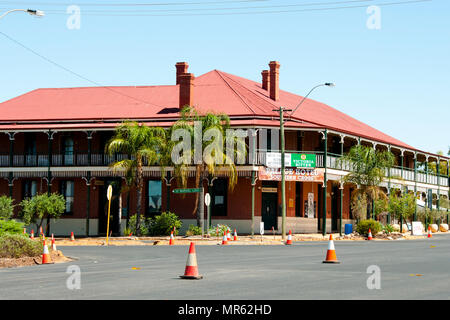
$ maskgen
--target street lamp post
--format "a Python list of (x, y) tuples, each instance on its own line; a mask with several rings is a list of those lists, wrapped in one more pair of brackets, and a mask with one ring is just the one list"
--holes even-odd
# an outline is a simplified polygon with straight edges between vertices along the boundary
[(0, 19), (4, 18), (7, 15), (14, 12), (25, 12), (30, 14), (31, 15), (39, 17), (43, 17), (45, 15), (43, 11), (39, 10), (25, 9), (13, 9), (6, 12), (1, 15), (0, 14)]
[[(325, 83), (316, 86), (311, 89), (308, 93), (293, 110), (287, 109), (283, 107), (273, 110), (279, 112), (280, 122), (281, 161), (281, 204), (282, 226), (282, 239), (285, 240), (286, 236), (286, 210), (285, 187), (285, 150), (284, 119), (284, 112), (290, 112), (289, 120), (294, 112), (300, 107), (307, 98), (315, 89), (319, 87), (324, 86), (334, 87), (336, 85), (333, 83)], [(326, 168), (326, 162), (325, 165)]]

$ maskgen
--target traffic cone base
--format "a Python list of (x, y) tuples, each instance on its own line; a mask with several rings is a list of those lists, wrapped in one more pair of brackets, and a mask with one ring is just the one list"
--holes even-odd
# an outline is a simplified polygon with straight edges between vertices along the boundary
[(334, 242), (332, 238), (332, 235), (330, 235), (329, 243), (326, 258), (327, 259), (322, 262), (325, 263), (329, 263), (338, 264), (341, 262), (337, 259), (335, 251)]
[(181, 279), (196, 280), (203, 279), (203, 276), (198, 274), (198, 268), (195, 249), (195, 243), (191, 242), (187, 261), (184, 275), (180, 276)]

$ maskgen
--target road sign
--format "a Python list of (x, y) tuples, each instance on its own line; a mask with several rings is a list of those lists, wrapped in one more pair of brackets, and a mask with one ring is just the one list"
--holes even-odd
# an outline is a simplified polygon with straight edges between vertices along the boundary
[(197, 193), (202, 191), (202, 188), (186, 188), (184, 189), (174, 189), (173, 192), (174, 193), (178, 194), (183, 193)]
[(112, 185), (109, 185), (107, 189), (107, 199), (110, 200), (111, 200), (112, 196), (112, 192), (113, 190)]
[(422, 222), (418, 221), (413, 221), (412, 224), (412, 235), (416, 235), (419, 236), (423, 235), (423, 226)]
[(211, 201), (211, 197), (209, 193), (206, 193), (205, 198), (205, 205), (208, 206), (209, 206)]

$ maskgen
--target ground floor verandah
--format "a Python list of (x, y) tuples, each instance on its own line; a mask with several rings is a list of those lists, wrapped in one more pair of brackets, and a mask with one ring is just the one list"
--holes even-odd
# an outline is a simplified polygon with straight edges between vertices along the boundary
[[(59, 236), (67, 236), (72, 232), (80, 236), (93, 236), (106, 234), (107, 210), (106, 190), (109, 184), (113, 184), (113, 197), (111, 207), (111, 229), (114, 235), (122, 234), (130, 216), (136, 214), (137, 202), (136, 190), (124, 191), (126, 184), (122, 177), (109, 171), (77, 174), (66, 172), (52, 175), (50, 190), (64, 195), (66, 202), (66, 212), (56, 221), (51, 220), (48, 229), (44, 221), (44, 229)], [(281, 181), (261, 180), (257, 170), (241, 170), (236, 184), (233, 189), (229, 189), (229, 179), (226, 174), (205, 178), (203, 184), (204, 191), (211, 195), (210, 215), (212, 225), (227, 224), (241, 234), (260, 233), (260, 222), (264, 222), (265, 233), (281, 233)], [(323, 232), (323, 212), (326, 205), (326, 233), (343, 231), (345, 224), (354, 223), (350, 201), (352, 193), (356, 191), (356, 186), (341, 183), (341, 177), (330, 171), (326, 189), (327, 199), (325, 206), (323, 181), (286, 181), (286, 230), (295, 233), (312, 233)], [(177, 214), (183, 221), (181, 235), (187, 230), (190, 224), (196, 225), (195, 194), (174, 194), (173, 190), (179, 188), (177, 180), (168, 176), (162, 179), (159, 171), (146, 171), (143, 196), (143, 212), (148, 218), (168, 210)], [(48, 192), (48, 176), (43, 171), (41, 176), (31, 173), (15, 178), (12, 185), (5, 179), (0, 179), (0, 194), (11, 194), (16, 203), (35, 194)], [(188, 180), (188, 187), (194, 187), (194, 178), (191, 174)], [(252, 188), (255, 194), (252, 199)], [(16, 207), (16, 215), (20, 208)]]

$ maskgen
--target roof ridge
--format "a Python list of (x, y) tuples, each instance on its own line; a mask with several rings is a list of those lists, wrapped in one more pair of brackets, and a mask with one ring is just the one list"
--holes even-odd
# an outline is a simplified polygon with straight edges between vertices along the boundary
[[(269, 103), (275, 107), (277, 107), (278, 106), (271, 101), (267, 99), (262, 98), (252, 90), (235, 80), (229, 77), (230, 74), (220, 71), (223, 75), (221, 76), (224, 76), (237, 85), (249, 92), (256, 97), (256, 98), (261, 99), (266, 102)], [(243, 78), (244, 79), (256, 83), (258, 83), (254, 81), (249, 79)], [(266, 112), (266, 110), (261, 109), (261, 111)], [(239, 77), (239, 76), (232, 75), (232, 76)], [(256, 112), (252, 110), (254, 113)]]
[(222, 76), (221, 71), (214, 69), (214, 70), (226, 84), (242, 102), (246, 105), (247, 109), (254, 114), (256, 114), (256, 113), (248, 104), (238, 92), (233, 88), (232, 87), (224, 77)]

